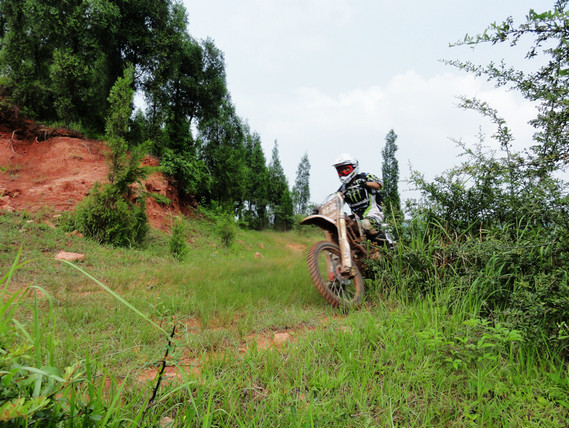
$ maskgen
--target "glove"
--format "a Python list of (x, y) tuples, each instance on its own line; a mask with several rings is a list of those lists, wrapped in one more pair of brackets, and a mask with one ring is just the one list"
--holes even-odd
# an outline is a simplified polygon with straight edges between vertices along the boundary
[(368, 187), (366, 185), (367, 181), (365, 179), (361, 178), (358, 179), (354, 181), (354, 185), (365, 189)]

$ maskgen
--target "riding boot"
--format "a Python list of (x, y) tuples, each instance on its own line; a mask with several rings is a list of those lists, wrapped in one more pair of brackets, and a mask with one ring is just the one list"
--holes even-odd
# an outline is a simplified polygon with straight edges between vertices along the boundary
[(369, 236), (369, 239), (380, 244), (385, 245), (390, 249), (394, 248), (395, 242), (387, 231), (383, 230), (378, 231), (374, 236)]

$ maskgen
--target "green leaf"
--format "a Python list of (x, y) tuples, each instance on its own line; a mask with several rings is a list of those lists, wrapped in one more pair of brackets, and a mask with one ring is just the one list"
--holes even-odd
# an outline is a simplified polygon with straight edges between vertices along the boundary
[(64, 382), (65, 380), (61, 377), (61, 373), (56, 369), (53, 367), (45, 367), (41, 369), (39, 369), (34, 367), (22, 366), (24, 367), (20, 367), (20, 369), (25, 370), (29, 372), (35, 373), (55, 380), (59, 382)]

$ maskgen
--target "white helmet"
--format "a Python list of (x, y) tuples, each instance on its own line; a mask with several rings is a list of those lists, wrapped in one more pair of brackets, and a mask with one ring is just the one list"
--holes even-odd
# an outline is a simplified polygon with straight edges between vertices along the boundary
[(336, 160), (333, 165), (336, 169), (339, 177), (342, 183), (349, 183), (355, 175), (359, 174), (359, 164), (358, 160), (351, 155), (347, 153), (343, 153)]

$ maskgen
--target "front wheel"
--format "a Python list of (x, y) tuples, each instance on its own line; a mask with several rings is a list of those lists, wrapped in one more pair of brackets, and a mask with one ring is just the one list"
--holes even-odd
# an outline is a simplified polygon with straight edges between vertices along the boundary
[(352, 272), (348, 275), (341, 273), (341, 257), (340, 248), (334, 243), (327, 241), (320, 241), (313, 245), (308, 254), (308, 264), (310, 276), (316, 288), (329, 304), (335, 307), (347, 308), (352, 307), (358, 307), (361, 303), (362, 298), (365, 292), (363, 278), (358, 268), (352, 258)]

